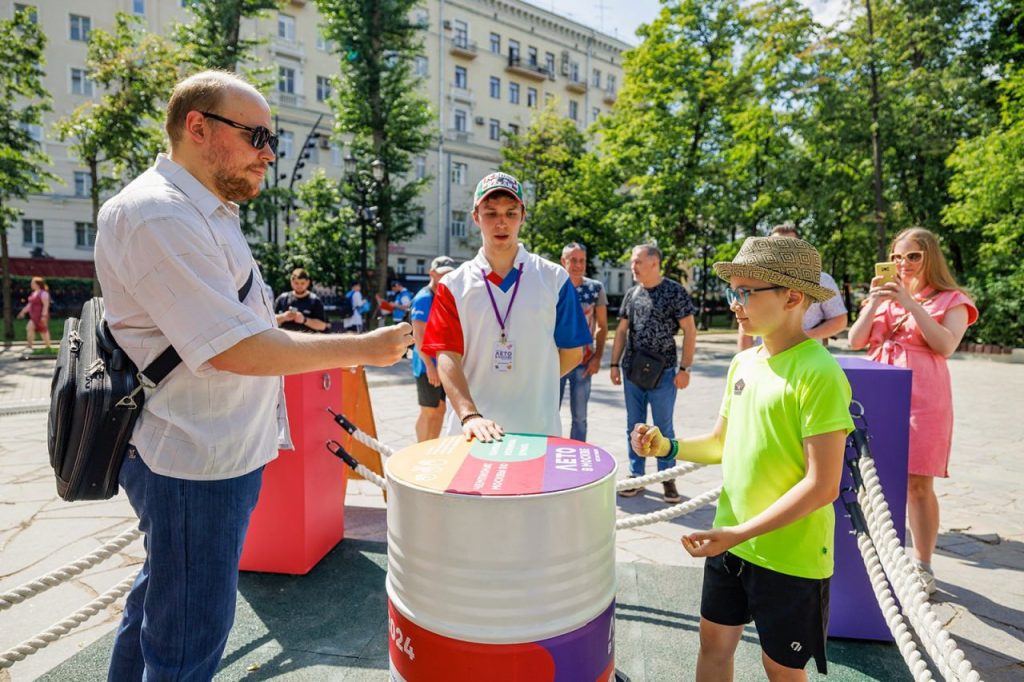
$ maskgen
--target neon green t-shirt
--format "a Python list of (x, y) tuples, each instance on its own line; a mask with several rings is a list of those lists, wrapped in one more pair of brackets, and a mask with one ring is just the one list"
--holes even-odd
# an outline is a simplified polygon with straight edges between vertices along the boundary
[[(837, 362), (819, 342), (809, 339), (769, 358), (761, 345), (739, 353), (731, 363), (720, 413), (727, 421), (722, 463), (723, 489), (713, 525), (718, 528), (743, 523), (766, 509), (806, 476), (803, 439), (838, 430), (852, 431), (853, 425), (849, 410), (852, 392), (848, 380)], [(834, 510), (829, 503), (797, 521), (737, 545), (728, 551), (754, 564), (784, 574), (815, 579), (831, 577), (834, 564)]]

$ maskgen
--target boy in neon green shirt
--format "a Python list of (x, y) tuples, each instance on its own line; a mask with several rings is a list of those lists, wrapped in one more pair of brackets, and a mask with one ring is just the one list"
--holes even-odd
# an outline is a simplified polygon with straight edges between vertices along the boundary
[(731, 678), (733, 659), (744, 625), (754, 620), (761, 641), (765, 671), (771, 680), (806, 680), (805, 665), (813, 656), (819, 672), (826, 673), (825, 644), (828, 616), (829, 580), (833, 572), (834, 500), (838, 495), (846, 436), (854, 428), (848, 411), (852, 392), (843, 371), (823, 346), (807, 337), (802, 328), (803, 313), (812, 301), (826, 300), (835, 293), (820, 286), (820, 255), (808, 243), (792, 238), (748, 238), (732, 263), (715, 263), (716, 273), (730, 283), (726, 294), (743, 334), (763, 336), (764, 344), (737, 354), (730, 367), (719, 419), (710, 435), (673, 441), (662, 436), (656, 427), (637, 424), (630, 438), (637, 454), (722, 465), (723, 489), (712, 530), (683, 536), (682, 545), (693, 557), (707, 557), (702, 594), (697, 681)]

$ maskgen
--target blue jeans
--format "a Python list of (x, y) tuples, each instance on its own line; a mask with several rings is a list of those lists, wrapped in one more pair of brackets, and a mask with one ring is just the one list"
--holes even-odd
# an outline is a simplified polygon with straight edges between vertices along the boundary
[(568, 384), (570, 389), (571, 428), (570, 439), (586, 442), (587, 430), (587, 407), (591, 392), (592, 376), (585, 376), (587, 365), (581, 364), (561, 378), (559, 407), (564, 396), (566, 384)]
[(108, 676), (108, 682), (210, 681), (220, 662), (235, 615), (239, 561), (250, 517), (257, 500), (262, 480), (262, 468), (238, 478), (209, 481), (191, 481), (154, 474), (130, 446), (118, 479), (139, 519), (147, 557), (128, 597), (113, 648)]
[[(636, 423), (647, 423), (647, 409), (649, 404), (653, 424), (658, 427), (663, 435), (668, 438), (675, 438), (673, 422), (673, 414), (677, 391), (674, 384), (675, 368), (667, 368), (663, 373), (656, 387), (652, 389), (644, 389), (624, 377), (623, 383), (627, 416), (627, 445), (631, 475), (642, 476), (645, 472), (645, 458), (636, 454), (629, 443), (629, 435)], [(676, 461), (656, 459), (658, 471), (676, 466)]]

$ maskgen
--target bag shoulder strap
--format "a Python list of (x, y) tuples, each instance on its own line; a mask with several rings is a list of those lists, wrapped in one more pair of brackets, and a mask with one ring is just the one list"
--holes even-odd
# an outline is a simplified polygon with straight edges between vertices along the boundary
[[(160, 383), (181, 362), (181, 358), (173, 346), (169, 346), (152, 362), (143, 370), (139, 373), (154, 386)], [(250, 292), (254, 278), (254, 271), (251, 270), (246, 282), (238, 292), (238, 301), (244, 301)]]

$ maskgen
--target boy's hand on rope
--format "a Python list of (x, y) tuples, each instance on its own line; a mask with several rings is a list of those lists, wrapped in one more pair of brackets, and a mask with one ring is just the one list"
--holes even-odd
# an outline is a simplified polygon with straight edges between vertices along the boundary
[(631, 447), (638, 455), (646, 457), (662, 457), (668, 454), (670, 450), (670, 440), (662, 435), (658, 427), (637, 423), (630, 436)]

